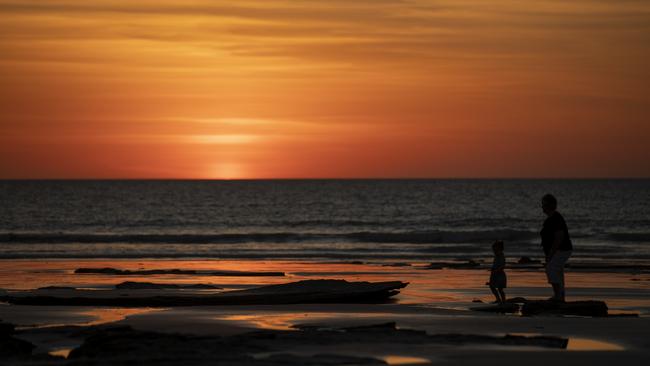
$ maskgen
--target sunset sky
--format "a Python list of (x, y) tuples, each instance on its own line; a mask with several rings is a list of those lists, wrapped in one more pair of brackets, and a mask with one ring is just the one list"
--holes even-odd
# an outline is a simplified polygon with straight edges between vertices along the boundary
[(650, 0), (403, 0), (325, 0), (321, 1), (257, 0), (197, 1), (183, 0), (0, 0), (0, 178), (291, 178), (452, 177), (650, 177)]

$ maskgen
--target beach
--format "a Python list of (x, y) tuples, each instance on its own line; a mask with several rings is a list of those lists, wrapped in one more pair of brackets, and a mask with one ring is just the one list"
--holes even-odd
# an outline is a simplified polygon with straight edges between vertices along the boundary
[[(639, 363), (648, 358), (648, 322), (650, 311), (650, 259), (647, 209), (650, 185), (648, 180), (293, 180), (275, 181), (0, 181), (0, 195), (5, 207), (0, 212), (0, 349), (2, 365), (216, 365), (328, 365), (417, 364), (519, 365)], [(567, 304), (545, 301), (553, 294), (544, 274), (540, 229), (545, 216), (537, 202), (546, 191), (557, 191), (575, 249), (566, 268)], [(497, 306), (488, 286), (495, 239), (505, 241), (508, 303)]]
[[(319, 364), (363, 364), (363, 358), (391, 364), (520, 364), (524, 358), (531, 365), (551, 363), (604, 364), (616, 361), (635, 364), (650, 357), (647, 339), (650, 309), (650, 273), (644, 270), (632, 272), (618, 269), (567, 271), (568, 301), (597, 299), (607, 302), (609, 317), (562, 316), (545, 314), (533, 316), (488, 313), (469, 310), (494, 300), (484, 284), (489, 272), (482, 266), (466, 269), (438, 269), (428, 263), (280, 261), (228, 260), (95, 260), (3, 260), (1, 264), (0, 287), (9, 293), (51, 286), (84, 289), (101, 293), (124, 281), (185, 285), (202, 284), (215, 286), (214, 290), (130, 290), (137, 296), (162, 296), (168, 291), (191, 293), (223, 292), (316, 279), (345, 280), (351, 282), (405, 281), (409, 283), (398, 295), (382, 303), (301, 304), (139, 307), (0, 305), (0, 320), (16, 325), (16, 337), (35, 344), (34, 355), (55, 355), (39, 362), (64, 365), (68, 362), (91, 362), (82, 358), (67, 360), (63, 358), (86, 341), (79, 329), (88, 329), (87, 335), (104, 328), (129, 326), (137, 340), (138, 332), (215, 337), (222, 340), (263, 331), (290, 333), (350, 328), (394, 323), (394, 329), (390, 327), (374, 330), (371, 337), (359, 336), (353, 339), (310, 342), (310, 332), (297, 341), (279, 336), (265, 352), (251, 352), (259, 364), (303, 364), (306, 357)], [(509, 282), (508, 297), (547, 298), (550, 291), (540, 268), (508, 269)], [(544, 346), (500, 344), (504, 335), (556, 337), (569, 340), (566, 348), (549, 348)], [(109, 267), (132, 271), (164, 269), (195, 270), (198, 274), (132, 274), (126, 275), (73, 273), (77, 268), (104, 268)], [(402, 330), (424, 331), (430, 337), (439, 335), (488, 336), (497, 338), (486, 340), (466, 340), (459, 342), (410, 340), (411, 335), (391, 334)], [(283, 272), (285, 276), (231, 276), (205, 275), (201, 272), (217, 271)], [(112, 354), (106, 362), (120, 362), (135, 357), (147, 362), (147, 354), (132, 356)], [(11, 361), (15, 365), (29, 364), (35, 360), (18, 358)], [(353, 359), (318, 359), (324, 353)], [(276, 354), (290, 354), (290, 359), (267, 358)], [(64, 288), (42, 289), (55, 294)], [(214, 355), (205, 355), (206, 360), (215, 360)], [(145, 333), (140, 335), (143, 341), (150, 337)]]

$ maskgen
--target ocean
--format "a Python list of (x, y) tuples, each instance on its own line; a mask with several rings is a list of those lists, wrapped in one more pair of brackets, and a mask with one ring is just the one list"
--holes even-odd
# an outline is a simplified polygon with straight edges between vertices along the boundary
[(313, 261), (418, 261), (485, 259), (491, 255), (490, 246), (495, 239), (504, 239), (508, 258), (524, 256), (540, 259), (539, 234), (544, 217), (539, 201), (544, 193), (553, 193), (559, 200), (559, 210), (566, 219), (575, 248), (572, 260), (593, 261), (650, 261), (650, 180), (460, 180), (285, 180), (239, 181), (154, 181), (150, 180), (80, 181), (0, 181), (0, 258), (140, 258), (289, 259)]

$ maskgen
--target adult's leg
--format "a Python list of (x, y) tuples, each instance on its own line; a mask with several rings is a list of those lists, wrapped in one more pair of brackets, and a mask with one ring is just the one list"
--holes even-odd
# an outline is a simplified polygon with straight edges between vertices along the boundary
[(500, 294), (496, 288), (492, 286), (490, 286), (490, 289), (494, 296), (495, 296), (496, 302), (501, 303), (502, 303), (502, 298), (501, 300)]
[(501, 299), (501, 302), (504, 303), (505, 303), (506, 299), (506, 296), (503, 288), (499, 288), (498, 291), (500, 295)]
[(547, 278), (547, 282), (552, 285), (553, 292), (553, 296), (551, 299), (555, 300), (557, 297), (558, 290), (559, 288), (554, 273), (553, 263), (552, 259), (546, 263), (545, 267), (545, 271)]
[(564, 295), (564, 291), (563, 287), (561, 283), (551, 283), (553, 290), (554, 294), (553, 299), (557, 301), (564, 302), (565, 300)]
[(558, 251), (549, 262), (546, 267), (546, 271), (548, 282), (552, 285), (554, 294), (553, 299), (559, 301), (565, 302), (565, 290), (564, 271), (564, 267), (571, 254), (571, 251)]

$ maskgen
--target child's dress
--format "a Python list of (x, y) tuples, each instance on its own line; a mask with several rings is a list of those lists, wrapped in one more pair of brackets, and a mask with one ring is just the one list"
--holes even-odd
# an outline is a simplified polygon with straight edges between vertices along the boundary
[(489, 286), (496, 288), (507, 288), (507, 278), (504, 270), (494, 271), (497, 268), (505, 268), (505, 256), (501, 255), (496, 255), (493, 262), (492, 266), (492, 270), (490, 277)]

